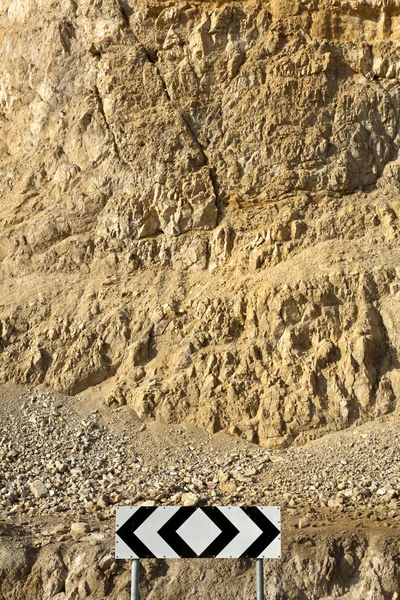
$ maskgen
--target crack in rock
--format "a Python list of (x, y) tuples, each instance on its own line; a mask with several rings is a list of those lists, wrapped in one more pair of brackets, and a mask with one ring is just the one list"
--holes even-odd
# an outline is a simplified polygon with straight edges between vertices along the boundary
[(112, 138), (114, 150), (117, 157), (120, 162), (125, 164), (125, 161), (122, 159), (115, 135), (108, 121), (104, 110), (104, 106), (103, 99), (101, 95), (97, 85), (94, 85), (93, 89), (94, 91), (95, 97), (97, 101), (99, 111), (103, 118), (107, 129), (109, 132)]

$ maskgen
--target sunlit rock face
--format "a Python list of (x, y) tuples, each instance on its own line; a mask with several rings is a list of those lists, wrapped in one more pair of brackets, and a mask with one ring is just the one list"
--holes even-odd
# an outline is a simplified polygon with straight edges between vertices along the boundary
[(395, 2), (291, 1), (211, 3), (99, 1), (4, 0), (0, 18), (0, 270), (3, 292), (0, 305), (0, 372), (2, 380), (47, 384), (76, 395), (96, 385), (108, 403), (128, 403), (142, 417), (193, 423), (212, 431), (223, 429), (266, 446), (280, 447), (395, 411), (400, 382), (397, 355), (399, 344), (399, 203), (400, 9)]

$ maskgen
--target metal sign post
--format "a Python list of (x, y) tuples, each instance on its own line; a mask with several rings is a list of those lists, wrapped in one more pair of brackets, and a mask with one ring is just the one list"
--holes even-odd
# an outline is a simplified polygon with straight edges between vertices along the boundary
[(208, 506), (198, 507), (162, 506), (158, 507), (134, 506), (117, 507), (116, 520), (116, 545), (115, 558), (120, 559), (132, 559), (132, 581), (131, 600), (139, 600), (139, 558), (146, 558), (256, 558), (257, 590), (257, 600), (264, 600), (263, 558), (281, 558), (281, 531), (279, 507), (251, 507), (228, 506), (212, 507)]
[(256, 560), (256, 567), (257, 589), (257, 600), (264, 600), (264, 580), (263, 563), (263, 559), (262, 558)]
[(132, 561), (132, 565), (131, 588), (131, 600), (139, 600), (139, 569), (140, 563), (139, 559), (133, 559)]

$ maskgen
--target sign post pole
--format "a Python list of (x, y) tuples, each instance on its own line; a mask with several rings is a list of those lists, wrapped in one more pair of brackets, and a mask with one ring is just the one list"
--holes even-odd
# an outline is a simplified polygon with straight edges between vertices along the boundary
[(131, 600), (139, 600), (139, 559), (133, 559), (132, 562), (132, 567), (131, 588)]
[(258, 558), (257, 560), (256, 558), (256, 567), (257, 589), (257, 600), (264, 600), (264, 582), (263, 563), (263, 559)]

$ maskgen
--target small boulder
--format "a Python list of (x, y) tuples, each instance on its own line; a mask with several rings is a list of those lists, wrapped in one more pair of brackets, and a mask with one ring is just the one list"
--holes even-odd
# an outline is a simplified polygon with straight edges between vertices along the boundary
[(98, 564), (99, 569), (104, 572), (108, 570), (114, 563), (114, 558), (112, 554), (108, 554), (103, 557), (100, 560)]
[(198, 504), (199, 500), (198, 496), (196, 494), (189, 492), (190, 493), (186, 493), (182, 494), (182, 498), (181, 499), (183, 503), (183, 506), (194, 506)]
[(47, 488), (41, 480), (37, 479), (32, 482), (29, 487), (34, 496), (39, 499), (47, 496), (49, 492), (48, 488)]
[(110, 501), (109, 497), (105, 494), (101, 494), (97, 499), (96, 503), (98, 507), (102, 508), (106, 508), (109, 506), (110, 502)]
[(76, 522), (71, 525), (71, 530), (70, 530), (72, 537), (76, 540), (77, 540), (84, 536), (88, 533), (90, 532), (90, 528), (88, 524), (84, 522)]
[(299, 519), (298, 526), (301, 530), (302, 529), (310, 527), (311, 523), (308, 517), (303, 517)]

